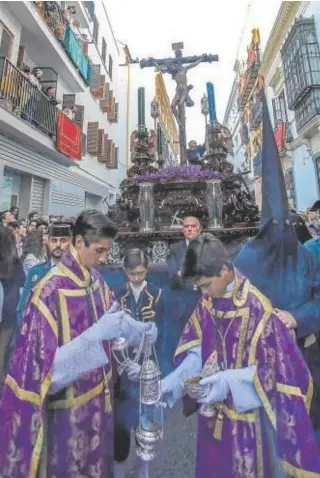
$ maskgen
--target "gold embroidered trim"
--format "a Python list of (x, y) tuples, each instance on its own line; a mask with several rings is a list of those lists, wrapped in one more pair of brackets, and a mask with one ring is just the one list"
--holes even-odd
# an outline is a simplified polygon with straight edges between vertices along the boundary
[(41, 402), (41, 399), (39, 394), (24, 389), (20, 387), (16, 381), (11, 375), (7, 375), (5, 382), (9, 387), (17, 398), (21, 399), (20, 400), (29, 402), (36, 406), (40, 406)]
[(260, 410), (258, 409), (254, 412), (255, 415), (256, 433), (256, 437), (257, 459), (257, 478), (264, 478), (264, 470), (263, 451), (262, 434), (261, 425)]
[(41, 455), (43, 445), (44, 437), (44, 425), (42, 424), (39, 431), (37, 438), (36, 443), (33, 450), (30, 467), (30, 471), (29, 478), (36, 478), (37, 476), (39, 463)]
[(197, 339), (186, 343), (178, 347), (175, 353), (175, 357), (185, 352), (194, 347), (202, 345), (201, 344), (201, 340)]
[(298, 468), (297, 468), (285, 461), (280, 459), (280, 463), (283, 470), (286, 473), (293, 478), (320, 478), (320, 474), (318, 473), (312, 472)]
[(314, 391), (314, 385), (312, 377), (309, 371), (309, 385), (305, 401), (308, 414), (310, 411), (311, 403)]
[(56, 321), (46, 304), (39, 297), (42, 290), (40, 287), (39, 289), (37, 289), (35, 293), (31, 299), (31, 302), (36, 306), (50, 326), (52, 330), (56, 337), (57, 339), (58, 335), (58, 326)]
[(104, 388), (104, 381), (101, 381), (96, 387), (83, 394), (78, 397), (74, 397), (74, 396), (70, 399), (51, 401), (48, 403), (48, 407), (50, 410), (65, 409), (84, 405), (98, 395), (103, 392)]
[(293, 396), (300, 397), (303, 399), (305, 404), (308, 411), (309, 413), (310, 408), (313, 391), (313, 382), (310, 374), (309, 376), (309, 385), (307, 393), (307, 395), (304, 395), (299, 387), (289, 385), (280, 383), (277, 382), (276, 387), (278, 392)]
[[(30, 466), (30, 471), (29, 478), (36, 478), (38, 470), (44, 439), (44, 423), (42, 423), (41, 427), (40, 427), (35, 446), (32, 454)], [(51, 383), (51, 372), (50, 369), (41, 386), (40, 393), (40, 400), (41, 398), (40, 406), (42, 407), (48, 393)]]

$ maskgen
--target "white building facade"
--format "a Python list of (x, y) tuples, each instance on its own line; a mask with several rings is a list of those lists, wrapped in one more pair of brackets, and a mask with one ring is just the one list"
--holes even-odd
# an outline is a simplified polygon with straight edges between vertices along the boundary
[[(93, 207), (104, 210), (106, 202), (112, 202), (116, 196), (118, 165), (125, 162), (125, 143), (122, 139), (125, 117), (123, 108), (125, 94), (118, 65), (123, 61), (123, 55), (116, 42), (104, 2), (4, 2), (0, 2), (0, 211), (17, 205), (21, 211), (20, 216), (26, 216), (32, 209), (44, 215), (55, 214), (75, 217), (82, 209)], [(41, 69), (39, 83), (33, 83), (29, 73), (36, 72), (35, 68)], [(63, 127), (58, 124), (61, 119), (61, 110), (68, 116)], [(75, 13), (72, 17), (67, 17), (74, 9), (69, 7), (74, 7)], [(49, 10), (44, 4), (54, 5)], [(75, 144), (70, 140), (75, 133)], [(54, 97), (48, 95), (53, 91)]]
[[(320, 2), (281, 2), (268, 35), (261, 36), (261, 57), (257, 77), (263, 78), (269, 111), (283, 167), (288, 197), (290, 206), (300, 212), (310, 208), (319, 197), (320, 185), (320, 16)], [(249, 92), (248, 97), (242, 106), (239, 91), (240, 75), (236, 74), (234, 86), (230, 96), (225, 118), (232, 131), (235, 147), (234, 162), (236, 169), (246, 164), (253, 180), (257, 203), (261, 204), (261, 182), (262, 110), (260, 109), (256, 119), (254, 94)], [(247, 122), (245, 117), (251, 117)]]
[(275, 128), (282, 126), (285, 133), (281, 147), (281, 154), (288, 196), (291, 206), (299, 211), (303, 211), (312, 206), (315, 201), (319, 199), (320, 175), (320, 49), (320, 2), (282, 2), (265, 50), (264, 60), (261, 67), (261, 72), (264, 76), (270, 112)]

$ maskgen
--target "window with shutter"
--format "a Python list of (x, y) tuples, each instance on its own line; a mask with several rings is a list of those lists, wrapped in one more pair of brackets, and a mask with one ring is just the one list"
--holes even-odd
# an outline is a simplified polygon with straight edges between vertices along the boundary
[(102, 59), (104, 63), (105, 65), (106, 63), (107, 47), (107, 45), (104, 37), (102, 37), (102, 48), (101, 53)]
[(105, 163), (107, 162), (108, 154), (108, 134), (104, 134), (104, 151), (103, 162)]
[(113, 143), (111, 139), (108, 139), (107, 141), (107, 145), (106, 162), (106, 167), (110, 168), (112, 163), (112, 143)]
[(99, 29), (99, 25), (96, 15), (94, 17), (93, 35), (93, 37), (96, 43), (98, 43)]
[(103, 99), (100, 100), (100, 106), (101, 110), (105, 113), (108, 113), (109, 109), (109, 83), (105, 83), (104, 86), (104, 94)]
[(92, 155), (97, 155), (98, 151), (98, 138), (99, 122), (88, 122), (87, 135), (87, 152)]
[(116, 148), (114, 143), (112, 143), (112, 164), (110, 168), (111, 169), (117, 169), (116, 154)]
[(113, 60), (110, 54), (109, 57), (109, 71), (108, 71), (110, 79), (112, 80), (113, 74)]
[(99, 91), (100, 87), (100, 80), (101, 72), (100, 74), (101, 66), (102, 65), (91, 65), (91, 73), (90, 88), (92, 92)]
[(278, 122), (281, 118), (281, 114), (280, 111), (278, 98), (273, 98), (272, 100), (272, 104), (274, 120), (274, 125), (276, 126)]
[(7, 57), (9, 60), (11, 56), (11, 51), (13, 39), (14, 37), (4, 24), (0, 21), (0, 57)]
[(108, 159), (106, 165), (107, 168), (112, 169), (117, 169), (116, 153), (116, 149), (115, 145), (112, 140), (109, 140), (108, 143)]
[(109, 93), (109, 99), (108, 114), (107, 116), (109, 121), (111, 121), (113, 118), (113, 107), (114, 103), (113, 90), (110, 90)]
[(287, 108), (286, 104), (285, 93), (283, 89), (281, 93), (280, 93), (278, 98), (279, 102), (279, 107), (282, 121), (286, 122), (288, 121)]
[(104, 96), (104, 91), (105, 79), (105, 75), (100, 75), (99, 88), (99, 89), (92, 91), (93, 95), (95, 99), (102, 99)]
[(25, 47), (22, 45), (20, 45), (19, 48), (17, 62), (17, 67), (20, 69), (22, 69), (24, 63), (24, 59)]
[(287, 112), (287, 108), (284, 90), (279, 94), (279, 96), (278, 97), (273, 99), (272, 102), (273, 111), (274, 119), (275, 127), (279, 121), (287, 122), (288, 120)]
[(97, 156), (99, 161), (104, 159), (104, 131), (103, 129), (99, 129), (98, 132), (98, 151)]
[(63, 98), (62, 109), (66, 108), (73, 109), (75, 105), (75, 101), (76, 97), (75, 94), (63, 94)]
[(85, 156), (87, 152), (87, 138), (86, 134), (82, 133), (82, 156)]
[(82, 105), (75, 105), (75, 111), (74, 122), (80, 127), (81, 131), (83, 127), (84, 115), (84, 106)]
[(115, 150), (115, 168), (118, 169), (119, 159), (119, 147), (116, 147)]
[(114, 122), (117, 123), (118, 123), (119, 115), (119, 103), (116, 103), (115, 106), (115, 118)]
[(112, 123), (118, 123), (118, 116), (119, 104), (117, 103), (115, 103), (115, 98), (113, 103), (111, 115), (112, 115), (112, 119), (109, 121)]

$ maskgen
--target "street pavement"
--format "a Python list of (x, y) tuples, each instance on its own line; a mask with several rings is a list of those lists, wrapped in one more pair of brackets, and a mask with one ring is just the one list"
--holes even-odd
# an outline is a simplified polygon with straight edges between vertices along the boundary
[[(164, 420), (164, 439), (158, 446), (158, 452), (157, 456), (150, 466), (150, 478), (194, 478), (196, 443), (196, 433), (197, 413), (187, 419), (183, 416), (181, 407), (178, 403), (172, 410), (165, 409)], [(132, 446), (130, 460), (130, 471), (127, 478), (136, 478), (135, 465), (135, 446)], [(134, 439), (131, 443), (134, 444)]]

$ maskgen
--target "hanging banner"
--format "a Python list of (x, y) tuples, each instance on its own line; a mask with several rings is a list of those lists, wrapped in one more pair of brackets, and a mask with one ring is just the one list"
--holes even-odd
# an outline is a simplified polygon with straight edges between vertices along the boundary
[(70, 119), (66, 115), (60, 111), (58, 111), (57, 118), (57, 130), (56, 145), (57, 149), (67, 156), (72, 159), (81, 160), (82, 158), (82, 132), (80, 128)]

